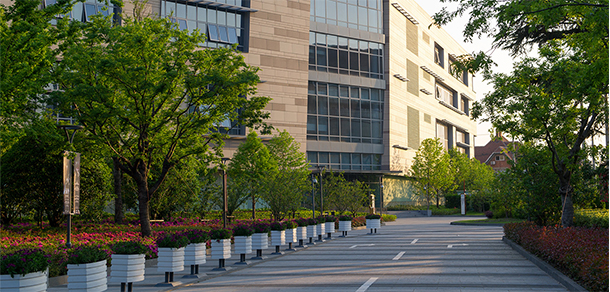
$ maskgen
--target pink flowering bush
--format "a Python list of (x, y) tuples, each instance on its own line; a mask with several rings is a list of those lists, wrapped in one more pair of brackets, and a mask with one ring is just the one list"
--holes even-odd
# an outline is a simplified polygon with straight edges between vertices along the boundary
[(608, 291), (609, 287), (608, 234), (608, 228), (589, 228), (577, 227), (563, 228), (559, 226), (537, 226), (531, 222), (504, 224), (505, 237), (520, 245), (526, 250), (544, 260), (590, 291)]

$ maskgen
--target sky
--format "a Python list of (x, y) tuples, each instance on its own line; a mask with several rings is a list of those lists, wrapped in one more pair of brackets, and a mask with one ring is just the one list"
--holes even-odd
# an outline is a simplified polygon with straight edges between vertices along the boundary
[[(513, 58), (509, 56), (508, 52), (499, 49), (491, 52), (491, 48), (492, 40), (488, 38), (475, 39), (471, 42), (464, 42), (464, 38), (462, 32), (468, 18), (466, 14), (463, 18), (456, 19), (449, 24), (441, 27), (446, 31), (467, 51), (471, 53), (481, 51), (490, 52), (493, 59), (497, 66), (493, 68), (493, 72), (498, 72), (509, 73), (512, 69)], [(415, 0), (430, 16), (441, 10), (442, 7), (456, 7), (454, 3), (442, 3), (437, 0)], [(492, 128), (490, 124), (477, 121), (477, 131), (475, 141), (475, 146), (484, 146), (490, 139), (489, 129)], [(475, 76), (474, 87), (476, 94), (476, 99), (479, 100), (483, 98), (485, 94), (491, 91), (493, 87), (485, 82), (481, 76)]]

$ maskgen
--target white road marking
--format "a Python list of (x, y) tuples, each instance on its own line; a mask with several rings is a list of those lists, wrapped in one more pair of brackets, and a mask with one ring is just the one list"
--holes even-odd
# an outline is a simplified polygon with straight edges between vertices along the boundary
[(371, 278), (361, 286), (360, 285), (359, 289), (355, 291), (357, 292), (363, 292), (367, 290), (378, 278), (379, 277), (373, 277)]
[(397, 260), (401, 258), (404, 254), (405, 253), (404, 251), (399, 253), (391, 260)]
[(448, 245), (447, 248), (453, 248), (453, 246), (468, 246), (468, 244), (454, 244), (452, 245)]
[(411, 243), (411, 244), (415, 244), (419, 239), (414, 239)]
[(373, 246), (376, 244), (362, 244), (358, 245), (354, 245), (348, 248), (350, 249), (357, 248), (355, 247), (362, 246)]

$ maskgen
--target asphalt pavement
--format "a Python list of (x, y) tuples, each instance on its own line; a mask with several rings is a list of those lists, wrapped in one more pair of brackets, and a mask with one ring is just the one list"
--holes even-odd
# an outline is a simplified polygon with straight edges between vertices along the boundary
[[(240, 256), (233, 254), (231, 259), (226, 260), (226, 267), (232, 268), (227, 271), (213, 271), (218, 265), (218, 260), (210, 260), (199, 268), (202, 277), (195, 279), (181, 278), (190, 273), (190, 269), (175, 274), (176, 287), (161, 287), (156, 285), (164, 281), (164, 274), (157, 271), (154, 259), (148, 262), (144, 281), (133, 283), (133, 291), (297, 291), (465, 291), (569, 291), (548, 274), (502, 241), (503, 227), (449, 225), (453, 221), (460, 220), (460, 217), (413, 217), (409, 218), (399, 218), (394, 222), (389, 222), (372, 234), (366, 229), (355, 230), (348, 233), (346, 238), (338, 238), (339, 232), (333, 234), (333, 239), (302, 249), (280, 255), (270, 255), (276, 250), (273, 246), (263, 252), (264, 260), (249, 260), (249, 265), (235, 265)], [(67, 291), (67, 285), (47, 289), (52, 292)], [(109, 283), (107, 291), (120, 291), (118, 284)], [(256, 254), (248, 254), (248, 259)]]

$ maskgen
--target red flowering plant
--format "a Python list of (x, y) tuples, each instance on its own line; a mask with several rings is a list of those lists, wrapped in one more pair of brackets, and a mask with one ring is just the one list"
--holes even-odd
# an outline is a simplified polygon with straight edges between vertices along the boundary
[(308, 225), (317, 225), (317, 220), (314, 218), (310, 218), (306, 219), (308, 220)]
[(183, 234), (181, 233), (166, 233), (166, 234), (159, 236), (156, 241), (158, 249), (159, 248), (174, 248), (178, 249), (187, 246), (189, 242), (188, 238)]
[(351, 221), (353, 218), (351, 216), (347, 215), (340, 215), (339, 217), (339, 221)]
[(269, 233), (271, 229), (271, 227), (270, 223), (263, 221), (258, 221), (260, 222), (253, 223), (252, 226), (254, 230), (254, 233)]
[(232, 230), (223, 228), (218, 228), (210, 231), (210, 236), (212, 240), (216, 240), (218, 241), (224, 239), (231, 239), (232, 235), (233, 237)]
[(380, 219), (381, 217), (381, 215), (377, 214), (369, 214), (365, 216), (365, 218), (370, 220), (371, 219)]
[(88, 246), (78, 246), (68, 251), (68, 257), (67, 264), (82, 264), (93, 263), (109, 259), (108, 258), (108, 253), (103, 249), (98, 247)]
[(46, 270), (49, 264), (42, 249), (22, 249), (13, 253), (2, 255), (2, 260), (0, 263), (0, 274), (9, 275), (14, 278), (14, 275), (21, 275), (23, 276), (29, 273), (44, 271)]
[(335, 216), (331, 215), (326, 215), (325, 218), (325, 222), (336, 222), (337, 220), (337, 218)]
[(146, 254), (149, 250), (149, 248), (140, 242), (134, 241), (123, 241), (115, 243), (112, 247), (112, 249), (113, 253), (118, 254)]
[(248, 224), (242, 223), (239, 224), (234, 226), (233, 229), (233, 236), (250, 236), (254, 233), (254, 229)]
[(286, 226), (284, 222), (279, 221), (275, 221), (275, 222), (270, 223), (270, 229), (276, 231), (281, 231), (286, 229)]
[(304, 227), (309, 225), (308, 220), (307, 218), (298, 218), (300, 219), (296, 219), (296, 223), (297, 223), (299, 227)]
[(316, 220), (318, 224), (323, 223), (327, 222), (326, 221), (326, 217), (325, 215), (321, 215), (317, 217), (316, 216)]
[(541, 258), (590, 291), (608, 291), (609, 287), (608, 248), (608, 229), (602, 228), (589, 228), (575, 227), (563, 228), (558, 225), (554, 226), (537, 226), (531, 222), (504, 224), (505, 237), (520, 245), (529, 252)]
[(284, 221), (284, 223), (286, 227), (286, 229), (294, 229), (298, 227), (299, 226), (296, 221), (292, 220), (286, 220), (288, 221)]
[(210, 238), (209, 233), (201, 229), (191, 229), (186, 231), (185, 231), (181, 234), (188, 239), (189, 243), (195, 244), (204, 243), (211, 239)]

